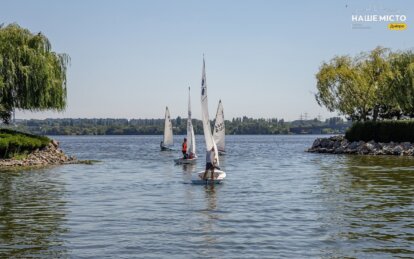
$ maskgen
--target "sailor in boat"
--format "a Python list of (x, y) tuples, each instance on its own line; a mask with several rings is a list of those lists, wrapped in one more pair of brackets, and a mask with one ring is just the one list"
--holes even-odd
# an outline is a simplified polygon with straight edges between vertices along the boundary
[(219, 167), (216, 167), (216, 164), (215, 151), (213, 146), (212, 149), (210, 151), (206, 151), (206, 168), (203, 176), (203, 180), (206, 180), (208, 177), (208, 172), (210, 169), (211, 175), (211, 179), (214, 179), (214, 169)]
[(164, 145), (164, 143), (165, 142), (161, 141), (160, 146), (161, 150), (166, 150), (167, 149)]
[(184, 140), (182, 144), (182, 147), (183, 159), (187, 159), (187, 140), (185, 137)]
[(193, 159), (195, 156), (196, 155), (192, 152), (191, 151), (187, 158), (189, 159)]

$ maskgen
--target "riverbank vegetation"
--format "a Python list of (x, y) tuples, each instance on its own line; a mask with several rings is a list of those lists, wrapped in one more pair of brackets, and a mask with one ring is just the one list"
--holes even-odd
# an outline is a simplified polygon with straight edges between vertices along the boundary
[(399, 51), (392, 51), (386, 48), (378, 47), (369, 52), (364, 52), (354, 57), (345, 55), (335, 57), (328, 62), (324, 62), (316, 75), (318, 91), (315, 96), (319, 105), (324, 106), (331, 112), (337, 112), (355, 122), (346, 133), (346, 138), (350, 141), (361, 141), (396, 142), (414, 142), (414, 89), (414, 54), (413, 50)]
[(6, 26), (0, 25), (0, 117), (4, 123), (8, 124), (15, 109), (35, 111), (52, 110), (62, 111), (66, 106), (66, 70), (69, 60), (68, 54), (59, 54), (51, 50), (51, 45), (47, 37), (40, 33), (33, 33), (26, 29), (22, 28), (16, 24), (11, 24)]
[[(48, 38), (41, 33), (33, 33), (28, 30), (23, 28), (16, 24), (10, 24), (6, 26), (0, 24), (0, 119), (7, 126), (11, 121), (13, 112), (17, 109), (35, 111), (51, 110), (62, 111), (66, 106), (66, 71), (69, 60), (68, 54), (59, 54), (53, 51)], [(4, 161), (0, 161), (13, 166), (16, 164), (44, 164), (49, 162), (39, 162), (38, 159), (27, 159), (23, 162), (27, 154), (46, 151), (42, 149), (53, 144), (49, 138), (15, 131), (8, 129), (0, 129), (0, 159), (15, 158), (14, 162)], [(57, 159), (60, 159), (60, 152), (57, 148), (57, 143), (55, 149), (59, 155)]]
[(52, 140), (45, 136), (38, 136), (11, 130), (9, 129), (0, 129), (0, 158), (5, 158), (20, 157), (33, 151), (46, 147)]
[(394, 120), (389, 120), (385, 121), (375, 121), (357, 122), (352, 125), (347, 131), (345, 135), (346, 139), (350, 141), (371, 141), (388, 143), (389, 142), (409, 142), (414, 143), (414, 121), (410, 120), (404, 120), (400, 121)]
[(318, 91), (315, 96), (319, 105), (324, 106), (331, 112), (337, 112), (341, 115), (345, 115), (350, 119), (354, 121), (373, 121), (389, 119), (399, 120), (405, 118), (414, 118), (414, 54), (412, 50), (394, 52), (386, 48), (378, 47), (369, 52), (363, 52), (355, 57), (347, 56), (336, 56), (328, 62), (324, 62), (316, 75)]

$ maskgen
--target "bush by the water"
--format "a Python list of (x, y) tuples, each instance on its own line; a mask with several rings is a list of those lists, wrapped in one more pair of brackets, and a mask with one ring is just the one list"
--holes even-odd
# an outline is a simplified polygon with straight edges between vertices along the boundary
[(414, 121), (412, 120), (400, 121), (391, 120), (387, 121), (376, 121), (356, 122), (346, 131), (345, 138), (350, 141), (369, 141), (373, 140), (377, 142), (383, 142), (385, 143), (393, 141), (394, 142), (410, 142), (414, 143)]
[(48, 137), (29, 134), (8, 129), (0, 129), (0, 158), (9, 158), (14, 156), (18, 154), (25, 154), (37, 149), (42, 148), (48, 145), (52, 141)]

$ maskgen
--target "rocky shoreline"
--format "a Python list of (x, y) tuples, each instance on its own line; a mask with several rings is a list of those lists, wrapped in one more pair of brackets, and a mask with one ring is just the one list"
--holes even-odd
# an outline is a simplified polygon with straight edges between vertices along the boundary
[(372, 141), (367, 142), (361, 141), (357, 141), (351, 142), (346, 139), (341, 135), (325, 138), (317, 138), (314, 142), (311, 148), (306, 151), (311, 152), (320, 153), (343, 154), (373, 155), (385, 155), (408, 156), (414, 156), (414, 144), (407, 142), (398, 143), (392, 142), (388, 143), (384, 143)]
[(38, 149), (24, 157), (20, 159), (0, 159), (0, 168), (30, 167), (40, 167), (52, 165), (57, 165), (78, 163), (83, 162), (78, 160), (73, 156), (67, 156), (59, 147), (59, 143), (53, 139), (47, 146), (42, 149)]

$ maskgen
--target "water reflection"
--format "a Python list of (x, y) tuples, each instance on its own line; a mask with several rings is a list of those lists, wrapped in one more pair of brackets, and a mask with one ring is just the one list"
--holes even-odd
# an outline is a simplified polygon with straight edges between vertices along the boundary
[[(215, 185), (213, 184), (209, 184), (204, 186), (205, 195), (206, 201), (206, 212), (209, 212), (214, 213), (214, 212), (217, 208), (216, 200), (217, 198), (216, 188), (219, 188)], [(210, 219), (213, 218), (217, 218), (210, 215), (208, 215)]]
[(61, 235), (68, 231), (63, 225), (67, 211), (64, 199), (64, 187), (59, 177), (49, 171), (43, 170), (29, 171), (31, 172), (4, 171), (0, 172), (0, 258), (21, 257), (62, 257), (67, 253)]
[(321, 186), (323, 190), (320, 195), (326, 208), (325, 223), (328, 227), (330, 232), (330, 240), (341, 244), (349, 252), (343, 251), (339, 254), (346, 254), (358, 257), (367, 253), (376, 256), (382, 256), (387, 253), (396, 256), (406, 256), (414, 253), (412, 242), (414, 238), (412, 219), (414, 215), (414, 159), (401, 157), (350, 156), (337, 157), (336, 164), (321, 163)]
[(183, 171), (187, 173), (191, 173), (196, 171), (197, 165), (195, 164), (184, 164), (180, 166), (184, 167), (183, 168)]
[[(228, 174), (224, 185), (192, 185), (190, 177), (204, 168), (202, 156), (195, 166), (174, 166), (173, 161), (179, 152), (158, 152), (159, 136), (141, 136), (136, 137), (62, 137), (61, 142), (64, 150), (83, 159), (97, 159), (103, 162), (92, 166), (72, 165), (40, 171), (0, 174), (0, 258), (18, 257), (73, 258), (141, 257), (147, 258), (368, 258), (413, 257), (413, 228), (414, 160), (402, 158), (321, 155), (302, 152), (312, 143), (314, 136), (228, 136), (232, 154), (220, 158), (220, 165)], [(147, 149), (152, 143), (157, 143), (153, 151)]]
[(203, 243), (205, 244), (204, 249), (207, 254), (215, 254), (217, 251), (216, 245), (218, 242), (216, 231), (217, 224), (220, 219), (217, 213), (217, 195), (216, 190), (217, 186), (213, 185), (208, 185), (204, 186), (205, 202), (205, 208), (202, 212), (203, 216), (202, 227), (201, 227), (203, 235)]

